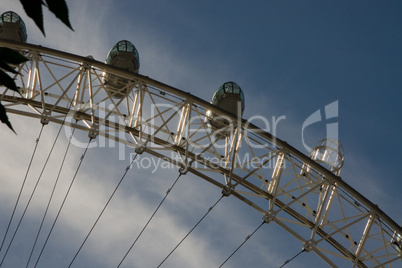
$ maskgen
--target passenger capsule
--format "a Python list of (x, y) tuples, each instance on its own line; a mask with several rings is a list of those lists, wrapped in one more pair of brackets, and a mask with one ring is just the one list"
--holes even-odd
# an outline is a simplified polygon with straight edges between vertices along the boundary
[(3, 13), (0, 18), (0, 38), (7, 39), (20, 42), (26, 42), (27, 38), (27, 33), (26, 29), (25, 24), (21, 18), (18, 14), (12, 11), (8, 11), (4, 13)]
[[(230, 81), (225, 83), (220, 87), (218, 89), (213, 96), (210, 103), (220, 108), (233, 114), (241, 120), (245, 107), (245, 101), (244, 94), (241, 88), (235, 83)], [(231, 119), (223, 115), (216, 115), (209, 111), (207, 113), (208, 120), (212, 130), (215, 137), (219, 138), (223, 138), (229, 134), (234, 128), (233, 122), (231, 122)]]
[[(116, 67), (136, 73), (138, 73), (139, 68), (140, 64), (138, 51), (132, 43), (126, 40), (122, 40), (115, 44), (109, 52), (106, 59), (105, 63)], [(132, 90), (133, 86), (130, 86), (128, 80), (111, 74), (104, 74), (103, 82), (107, 91), (112, 97), (117, 98), (122, 98), (126, 96), (128, 92)]]

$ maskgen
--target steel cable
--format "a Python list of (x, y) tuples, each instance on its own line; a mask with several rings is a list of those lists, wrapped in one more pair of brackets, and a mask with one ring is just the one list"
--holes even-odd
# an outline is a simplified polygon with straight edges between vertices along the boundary
[(284, 267), (286, 265), (296, 258), (297, 257), (306, 250), (302, 249), (304, 250), (301, 251), (293, 257), (290, 259), (286, 261), (285, 262), (281, 267), (280, 265), (280, 268)]
[(174, 182), (171, 187), (167, 190), (166, 194), (153, 213), (141, 231), (138, 235), (135, 240), (130, 247), (118, 265), (117, 268), (119, 268), (132, 249), (138, 240), (149, 224), (161, 206), (166, 199), (169, 194), (177, 182), (179, 178), (183, 175), (181, 172)]
[(84, 152), (81, 157), (78, 166), (72, 179), (68, 189), (60, 207), (57, 214), (55, 219), (47, 236), (44, 244), (38, 257), (34, 267), (36, 267), (39, 262), (40, 259), (46, 246), (50, 236), (53, 230), (59, 216), (67, 198), (74, 182), (80, 168), (84, 159), (89, 146), (92, 140), (92, 138), (89, 138), (89, 140)]
[(36, 143), (34, 149), (29, 163), (27, 169), (23, 182), (21, 187), (15, 204), (13, 210), (12, 214), (10, 219), (5, 233), (0, 247), (0, 252), (2, 249), (7, 236), (13, 219), (18, 205), (20, 200), (21, 195), (23, 191), (26, 181), (28, 175), (34, 158), (39, 142), (44, 126), (44, 124), (42, 124), (42, 128), (41, 126), (40, 132), (37, 139), (36, 138)]
[(260, 227), (262, 227), (265, 222), (263, 221), (251, 234), (246, 237), (246, 238), (234, 251), (219, 267), (219, 268), (223, 266), (239, 249), (260, 229)]
[(190, 234), (203, 220), (212, 210), (222, 199), (225, 196), (223, 195), (214, 203), (215, 204), (208, 209), (208, 210), (203, 216), (195, 225), (183, 238), (173, 249), (163, 260), (157, 267), (159, 268), (170, 256), (181, 244)]
[(48, 210), (53, 199), (54, 193), (60, 177), (61, 172), (63, 168), (71, 143), (72, 136), (75, 132), (75, 128), (74, 128), (70, 137), (62, 160), (60, 166), (56, 179), (53, 186), (52, 191), (47, 204), (44, 214), (42, 218), (40, 226), (36, 235), (36, 237), (30, 253), (26, 267), (28, 267), (33, 254), (35, 248), (45, 220), (47, 215)]
[(23, 212), (16, 228), (10, 242), (4, 255), (2, 260), (1, 261), (0, 266), (2, 265), (12, 244), (22, 222), (27, 210), (34, 195), (38, 185), (41, 179), (48, 162), (53, 151), (56, 143), (60, 135), (63, 125), (61, 125), (47, 157), (44, 164), (39, 176), (34, 187), (27, 203)]
[(117, 190), (120, 185), (125, 177), (134, 161), (138, 155), (137, 153), (133, 158), (130, 164), (127, 166), (123, 175), (115, 188), (107, 202), (102, 210), (99, 215), (95, 222), (91, 228), (89, 232), (80, 246), (78, 250), (74, 256), (68, 267), (72, 267), (71, 266), (75, 260), (85, 243), (95, 227), (99, 220), (103, 214), (107, 207)]

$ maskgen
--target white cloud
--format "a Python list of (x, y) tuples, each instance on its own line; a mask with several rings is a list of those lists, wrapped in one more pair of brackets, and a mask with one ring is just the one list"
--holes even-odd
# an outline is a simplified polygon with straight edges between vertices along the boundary
[[(71, 31), (45, 10), (45, 39), (30, 19), (24, 19), (28, 27), (29, 42), (85, 56), (90, 54), (101, 62), (113, 44), (122, 39), (130, 40), (137, 46), (141, 59), (140, 73), (177, 87), (207, 100), (217, 87), (227, 80), (242, 79), (241, 75), (237, 73), (220, 58), (199, 59), (204, 55), (194, 55), (190, 57), (177, 53), (178, 47), (187, 45), (164, 39), (166, 35), (146, 26), (138, 27), (132, 24), (130, 18), (120, 16), (115, 11), (113, 1), (85, 1), (68, 3), (70, 7), (71, 21), (75, 31)], [(150, 174), (147, 170), (131, 170), (102, 217), (77, 259), (76, 266), (103, 267), (116, 266), (166, 192), (177, 175), (177, 171), (173, 169)], [(106, 202), (129, 161), (117, 161), (117, 148), (89, 150), (69, 196), (42, 260), (47, 266), (68, 264)], [(219, 197), (219, 189), (193, 176), (184, 176), (177, 184), (125, 262), (123, 266), (147, 267), (156, 266)], [(219, 265), (261, 221), (261, 215), (237, 200), (224, 198), (221, 202), (166, 262), (165, 267), (211, 267)], [(2, 152), (12, 152), (0, 155), (0, 162), (8, 164), (0, 167), (1, 175), (0, 199), (2, 215), (10, 215), (29, 160), (40, 125), (32, 120), (10, 115), (11, 120), (18, 133), (17, 137), (5, 127), (0, 128), (0, 136), (7, 141), (2, 143)], [(266, 265), (279, 266), (300, 249), (300, 244), (290, 235), (273, 223), (263, 227), (226, 266), (229, 267), (244, 267), (254, 260), (245, 259), (251, 257)], [(243, 83), (242, 87), (246, 92), (246, 117), (258, 114), (266, 117), (286, 115), (287, 119), (280, 123), (279, 136), (301, 150), (300, 135), (302, 122), (298, 122), (297, 111), (282, 111), (281, 102), (271, 95), (247, 91), (251, 84)], [(386, 192), (371, 174), (375, 173), (358, 153), (348, 155), (349, 167), (342, 173), (353, 179), (351, 183), (376, 200), (386, 200)], [(38, 226), (59, 166), (60, 156), (49, 164), (25, 220), (24, 234)], [(21, 199), (21, 204), (25, 204), (55, 136), (58, 126), (48, 125), (39, 144), (39, 151), (27, 181), (26, 190)], [(54, 218), (79, 161), (82, 149), (72, 148), (61, 179), (49, 217)], [(19, 2), (14, 0), (2, 0), (0, 7), (7, 10), (12, 9), (23, 15)], [(22, 255), (26, 255), (26, 249), (14, 245), (9, 252), (14, 262)], [(62, 134), (63, 141), (53, 155), (62, 156), (67, 141)], [(320, 140), (325, 133), (324, 129), (311, 135), (311, 140)], [(312, 254), (305, 254), (306, 259), (295, 260), (296, 266), (302, 266), (303, 261), (317, 262), (309, 259)], [(17, 235), (16, 245), (21, 245), (25, 241), (23, 236)], [(1, 221), (2, 231), (9, 217), (4, 217)], [(21, 213), (21, 205), (16, 216)], [(47, 231), (51, 221), (47, 221)], [(388, 198), (387, 203), (395, 199)]]

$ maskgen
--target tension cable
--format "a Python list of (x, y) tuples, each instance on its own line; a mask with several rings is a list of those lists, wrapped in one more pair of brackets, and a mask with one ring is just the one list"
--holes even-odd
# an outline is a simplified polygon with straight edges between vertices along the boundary
[(214, 205), (210, 207), (206, 213), (204, 215), (195, 225), (184, 237), (175, 247), (165, 258), (158, 266), (158, 268), (166, 261), (169, 257), (181, 244), (190, 234), (203, 220), (212, 210), (222, 199), (224, 196), (223, 194), (214, 204)]
[(166, 194), (153, 213), (141, 231), (124, 256), (118, 265), (117, 268), (119, 268), (123, 262), (134, 246), (138, 240), (149, 224), (163, 203), (166, 199), (169, 194), (177, 182), (179, 178), (184, 174), (182, 173), (181, 172), (174, 182), (171, 187), (167, 190)]
[(239, 249), (260, 229), (260, 227), (262, 227), (265, 222), (264, 220), (251, 234), (246, 237), (246, 238), (235, 250), (219, 267), (219, 268), (223, 266)]
[(30, 170), (30, 168), (38, 146), (40, 138), (41, 137), (44, 126), (44, 124), (42, 124), (38, 138), (36, 139), (36, 143), (26, 172), (25, 176), (16, 201), (12, 214), (5, 233), (0, 247), (0, 251), (2, 250), (4, 243), (8, 234), (9, 229), (11, 224), (17, 207), (19, 203), (20, 198), (25, 185), (28, 174)]
[(62, 170), (71, 144), (71, 140), (73, 135), (75, 131), (75, 128), (73, 128), (72, 132), (63, 157), (56, 179), (53, 186), (52, 191), (47, 204), (44, 214), (42, 218), (41, 223), (39, 228), (33, 245), (28, 260), (26, 267), (27, 268), (28, 268), (31, 259), (38, 240), (40, 234), (42, 230), (43, 225), (46, 218), (47, 214), (49, 208), (54, 195), (55, 190), (59, 180), (60, 176)]
[(284, 267), (286, 265), (296, 258), (297, 257), (302, 253), (306, 251), (304, 249), (300, 251), (300, 252), (290, 259), (289, 259), (286, 261), (285, 262), (282, 266), (278, 267), (280, 268)]
[(137, 153), (132, 160), (128, 166), (127, 166), (123, 175), (115, 188), (107, 202), (93, 225), (76, 253), (73, 258), (68, 267), (72, 267), (71, 266), (75, 260), (85, 243), (95, 227), (99, 220), (103, 214), (107, 207), (117, 190), (120, 185), (128, 172), (131, 166), (135, 160), (138, 155), (138, 153)]
[(22, 214), (9, 244), (5, 253), (2, 260), (1, 261), (0, 266), (2, 265), (11, 246), (17, 233), (25, 215), (27, 210), (34, 195), (38, 185), (41, 179), (48, 162), (53, 151), (62, 129), (63, 125), (61, 125), (53, 143), (45, 162), (38, 178), (33, 189), (28, 201)]
[(80, 161), (78, 166), (72, 179), (68, 189), (60, 207), (57, 214), (55, 219), (53, 223), (43, 246), (36, 262), (34, 267), (36, 267), (39, 261), (46, 246), (50, 236), (53, 230), (59, 216), (67, 198), (74, 182), (80, 168), (89, 146), (92, 140), (92, 138), (89, 138), (89, 140), (84, 152), (80, 158)]

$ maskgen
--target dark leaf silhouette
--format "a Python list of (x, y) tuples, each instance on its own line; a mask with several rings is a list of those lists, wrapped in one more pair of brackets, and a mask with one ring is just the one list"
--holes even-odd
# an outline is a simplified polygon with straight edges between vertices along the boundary
[(13, 79), (8, 75), (4, 72), (7, 71), (15, 74), (17, 73), (14, 69), (14, 68), (10, 66), (10, 64), (15, 65), (21, 64), (22, 63), (28, 60), (28, 59), (16, 51), (8, 48), (2, 47), (0, 50), (0, 85), (3, 85), (12, 90), (18, 92), (17, 86), (16, 85)]
[(4, 47), (0, 47), (0, 60), (3, 61), (4, 61), (9, 64), (13, 64), (17, 65), (22, 63), (28, 60), (27, 58), (22, 55), (18, 52), (12, 49)]
[[(68, 27), (73, 30), (69, 20), (69, 14), (67, 5), (65, 0), (46, 0), (46, 3), (41, 0), (20, 0), (27, 15), (34, 20), (35, 23), (45, 36), (45, 33), (43, 19), (42, 5), (47, 6), (50, 11)], [(18, 65), (28, 60), (27, 58), (15, 51), (8, 48), (0, 48), (0, 84), (14, 91), (19, 92), (14, 80), (5, 72), (17, 73), (11, 65)], [(0, 121), (5, 124), (15, 133), (14, 129), (8, 119), (5, 108), (0, 102)]]
[(10, 122), (6, 113), (6, 110), (4, 106), (0, 103), (0, 121), (5, 124), (16, 134), (16, 133), (13, 128)]
[(69, 15), (68, 8), (66, 4), (65, 0), (46, 0), (47, 5), (49, 10), (54, 13), (57, 18), (61, 20), (64, 24), (72, 30), (73, 30), (69, 20)]
[(68, 8), (65, 0), (46, 0), (46, 4), (41, 0), (20, 0), (22, 4), (27, 15), (33, 19), (38, 27), (42, 32), (45, 36), (45, 32), (43, 22), (43, 18), (42, 5), (47, 6), (50, 11), (68, 27), (73, 30), (69, 20)]
[[(1, 69), (0, 72), (0, 85), (3, 85), (11, 90), (18, 92), (19, 92), (14, 80), (15, 79), (13, 79), (3, 71)], [(0, 115), (1, 117), (1, 113)]]
[[(1, 60), (0, 61), (0, 70), (2, 70), (16, 74), (17, 73), (19, 73), (13, 69), (15, 68), (10, 67), (5, 61)], [(1, 80), (0, 82), (1, 84)]]
[(42, 32), (44, 36), (45, 34), (43, 22), (42, 4), (44, 4), (45, 3), (41, 0), (20, 0), (21, 4), (22, 4), (25, 11), (28, 16), (33, 19), (35, 23)]

